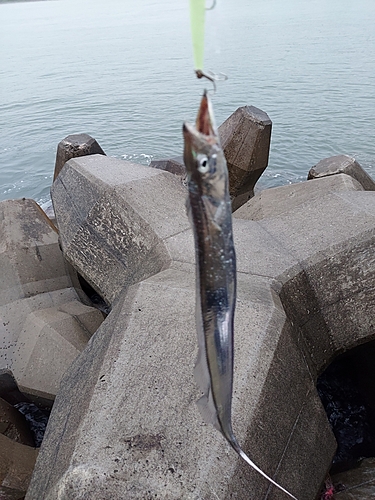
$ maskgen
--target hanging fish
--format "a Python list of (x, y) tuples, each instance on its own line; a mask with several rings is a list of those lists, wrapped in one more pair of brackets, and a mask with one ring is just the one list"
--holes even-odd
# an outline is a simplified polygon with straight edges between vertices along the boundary
[(194, 233), (197, 265), (197, 320), (199, 350), (195, 371), (195, 378), (204, 394), (197, 404), (205, 421), (214, 425), (223, 435), (240, 457), (275, 486), (295, 500), (294, 496), (278, 484), (253, 463), (242, 450), (233, 433), (231, 415), (233, 376), (233, 325), (236, 295), (236, 259), (232, 233), (231, 202), (228, 187), (228, 175), (226, 163), (215, 124), (210, 100), (205, 92), (202, 98), (195, 127), (187, 123), (183, 125), (184, 145), (184, 162), (187, 170), (189, 191), (188, 210)]

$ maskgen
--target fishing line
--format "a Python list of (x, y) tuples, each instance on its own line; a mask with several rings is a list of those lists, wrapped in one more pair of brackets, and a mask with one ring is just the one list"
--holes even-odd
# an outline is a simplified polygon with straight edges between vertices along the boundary
[(216, 5), (216, 0), (213, 0), (213, 3), (211, 7), (205, 9), (208, 10), (212, 10)]

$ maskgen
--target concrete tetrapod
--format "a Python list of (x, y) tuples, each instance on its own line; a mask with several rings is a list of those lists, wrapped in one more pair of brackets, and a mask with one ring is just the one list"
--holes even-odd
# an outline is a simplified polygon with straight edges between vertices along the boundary
[(9, 495), (27, 491), (31, 475), (38, 453), (37, 449), (19, 443), (1, 434), (0, 435), (0, 498), (8, 498), (2, 490), (4, 486), (8, 491)]
[(374, 191), (375, 189), (375, 182), (359, 164), (355, 159), (347, 155), (339, 155), (323, 159), (318, 164), (311, 168), (308, 174), (308, 179), (315, 179), (342, 173), (346, 174), (350, 176), (361, 184), (365, 190)]
[[(240, 460), (214, 428), (204, 425), (194, 403), (200, 396), (192, 378), (196, 346), (194, 311), (194, 251), (192, 235), (184, 209), (186, 192), (175, 175), (109, 158), (95, 156), (68, 161), (53, 188), (53, 198), (63, 251), (69, 260), (112, 303), (112, 311), (67, 372), (58, 392), (26, 500), (79, 499), (209, 499), (248, 498), (281, 500), (281, 494)], [(331, 182), (307, 181), (296, 190), (291, 210), (287, 209), (291, 189), (278, 188), (283, 211), (267, 206), (262, 209), (265, 216), (252, 221), (253, 205), (259, 203), (256, 195), (234, 217), (234, 232), (238, 261), (238, 294), (235, 324), (235, 365), (233, 421), (238, 441), (261, 468), (302, 500), (315, 498), (329, 468), (336, 444), (315, 388), (316, 376), (338, 353), (372, 337), (371, 319), (375, 311), (373, 296), (375, 217), (375, 195), (346, 177), (336, 176)], [(132, 256), (147, 233), (138, 262)], [(105, 265), (110, 278), (101, 276)], [(106, 253), (95, 251), (102, 245)], [(320, 197), (315, 189), (321, 183)]]
[(57, 148), (55, 164), (54, 179), (55, 180), (66, 162), (72, 158), (95, 154), (99, 154), (106, 155), (96, 140), (87, 134), (82, 134), (76, 134), (70, 135), (65, 138), (58, 144)]
[(80, 302), (67, 274), (61, 251), (58, 244), (58, 237), (56, 229), (34, 200), (6, 200), (0, 203), (0, 267), (2, 278), (0, 285), (0, 331), (3, 341), (0, 357), (0, 368), (12, 370), (21, 391), (46, 403), (53, 401), (63, 374), (102, 322), (103, 316), (99, 311)]
[(185, 216), (185, 190), (178, 177), (161, 170), (146, 167), (98, 155), (93, 155), (70, 160), (66, 164), (52, 187), (52, 199), (59, 228), (60, 241), (65, 257), (86, 280), (109, 304), (113, 303), (125, 286), (128, 286), (156, 273), (168, 266), (170, 259), (164, 243), (167, 238), (187, 228), (189, 224)]
[[(253, 106), (244, 106), (239, 108), (222, 123), (218, 129), (228, 168), (230, 192), (233, 212), (254, 196), (254, 187), (259, 178), (266, 168), (268, 164), (272, 126), (272, 122), (266, 113)], [(186, 170), (182, 156), (165, 160), (152, 161), (150, 166), (173, 173), (180, 176), (186, 183)]]
[(229, 172), (229, 184), (233, 210), (236, 210), (254, 195), (254, 186), (266, 168), (268, 164), (272, 124), (271, 120), (265, 112), (253, 106), (244, 106), (237, 109), (219, 128), (219, 133)]

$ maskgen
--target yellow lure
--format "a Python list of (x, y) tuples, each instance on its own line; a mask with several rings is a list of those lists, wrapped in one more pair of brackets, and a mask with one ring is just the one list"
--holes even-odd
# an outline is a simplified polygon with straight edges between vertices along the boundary
[(192, 38), (193, 46), (193, 50), (195, 70), (203, 70), (204, 52), (204, 37), (205, 15), (205, 0), (190, 0), (190, 18)]

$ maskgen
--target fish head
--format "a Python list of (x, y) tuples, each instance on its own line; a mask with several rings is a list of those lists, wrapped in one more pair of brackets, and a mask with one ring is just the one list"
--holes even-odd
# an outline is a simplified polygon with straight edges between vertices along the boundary
[(212, 106), (207, 93), (205, 92), (202, 98), (196, 121), (195, 126), (185, 122), (183, 126), (184, 144), (184, 162), (186, 167), (189, 187), (189, 191), (211, 199), (214, 203), (217, 200), (223, 200), (227, 198), (228, 182), (227, 168), (224, 154), (221, 147), (220, 140), (215, 124)]

